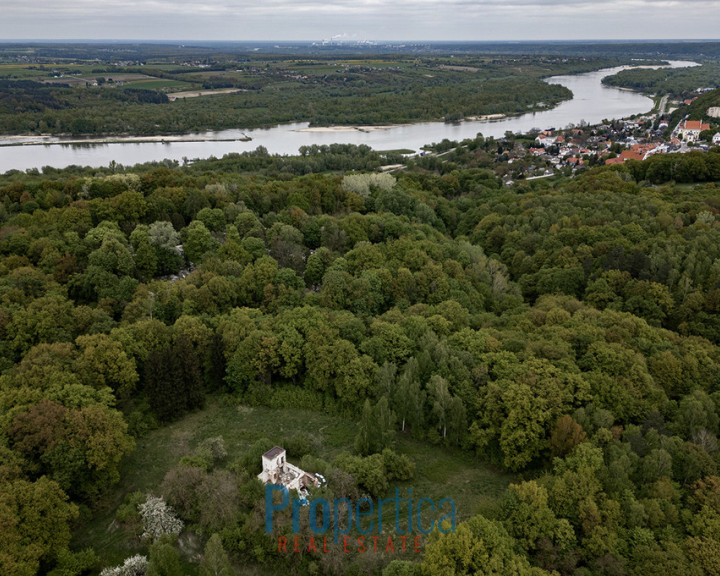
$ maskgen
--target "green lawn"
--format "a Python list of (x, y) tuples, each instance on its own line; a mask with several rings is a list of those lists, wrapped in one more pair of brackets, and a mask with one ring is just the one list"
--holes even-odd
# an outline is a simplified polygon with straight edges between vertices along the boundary
[(0, 78), (27, 79), (31, 79), (48, 76), (49, 71), (45, 69), (41, 70), (35, 69), (28, 69), (26, 65), (8, 64), (0, 64)]
[(165, 89), (170, 89), (179, 91), (184, 90), (190, 90), (198, 87), (196, 86), (198, 85), (182, 81), (159, 78), (160, 79), (153, 79), (128, 82), (133, 88), (142, 89), (150, 89), (154, 90)]
[[(357, 426), (352, 421), (311, 411), (230, 405), (214, 397), (205, 409), (155, 431), (138, 440), (135, 451), (124, 460), (121, 469), (121, 480), (99, 505), (92, 520), (81, 518), (81, 527), (75, 535), (73, 545), (79, 548), (92, 546), (106, 565), (120, 562), (130, 554), (147, 552), (114, 521), (115, 512), (127, 494), (139, 490), (156, 493), (166, 473), (206, 438), (223, 436), (228, 453), (227, 463), (241, 455), (257, 440), (265, 438), (282, 445), (283, 439), (299, 432), (309, 434), (314, 440), (314, 455), (330, 461), (345, 449), (351, 452)], [(414, 499), (424, 497), (438, 501), (443, 498), (451, 498), (455, 501), (458, 522), (480, 512), (491, 511), (513, 477), (478, 461), (471, 453), (416, 441), (408, 436), (398, 434), (393, 449), (409, 456), (416, 464), (416, 474), (413, 480), (399, 484), (402, 498), (411, 487)]]

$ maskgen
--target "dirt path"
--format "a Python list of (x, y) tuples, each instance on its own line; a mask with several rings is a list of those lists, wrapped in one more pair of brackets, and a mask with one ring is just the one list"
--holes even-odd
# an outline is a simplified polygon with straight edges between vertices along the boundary
[(219, 94), (230, 94), (248, 91), (243, 89), (229, 88), (230, 89), (208, 90), (177, 92), (168, 94), (168, 98), (171, 102), (177, 99), (191, 98)]

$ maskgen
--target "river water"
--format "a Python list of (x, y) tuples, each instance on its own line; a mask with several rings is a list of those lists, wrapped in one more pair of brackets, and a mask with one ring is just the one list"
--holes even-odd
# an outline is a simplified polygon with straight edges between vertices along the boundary
[[(501, 137), (507, 131), (526, 132), (532, 129), (564, 128), (571, 124), (587, 123), (595, 124), (607, 119), (617, 119), (649, 111), (652, 107), (652, 99), (634, 92), (605, 86), (601, 83), (602, 78), (616, 73), (624, 68), (610, 68), (584, 74), (549, 77), (546, 82), (564, 85), (573, 92), (574, 97), (552, 109), (498, 120), (465, 121), (458, 124), (431, 122), (397, 126), (381, 130), (307, 131), (308, 123), (283, 124), (269, 129), (243, 130), (228, 130), (190, 135), (204, 141), (188, 141), (93, 144), (44, 144), (0, 146), (0, 173), (13, 169), (24, 170), (46, 166), (60, 168), (75, 165), (99, 167), (106, 166), (112, 161), (126, 166), (149, 161), (174, 160), (219, 157), (229, 153), (255, 150), (260, 145), (273, 154), (296, 154), (301, 146), (320, 145), (336, 143), (365, 144), (377, 150), (409, 149), (417, 151), (424, 145), (445, 139), (454, 140), (473, 138), (480, 132), (485, 136)], [(684, 67), (698, 65), (692, 62), (672, 61), (671, 67)], [(12, 141), (0, 137), (0, 144)], [(253, 140), (240, 141), (247, 135)]]

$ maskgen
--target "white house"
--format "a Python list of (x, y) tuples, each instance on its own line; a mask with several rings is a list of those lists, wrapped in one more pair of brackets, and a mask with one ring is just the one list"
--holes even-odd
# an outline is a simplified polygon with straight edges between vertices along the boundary
[(679, 128), (678, 132), (686, 142), (696, 142), (701, 132), (705, 130), (709, 130), (710, 128), (709, 124), (705, 124), (700, 121), (694, 121), (686, 120)]
[(713, 145), (720, 145), (720, 131), (713, 136), (713, 141), (712, 139)]
[(307, 488), (310, 486), (319, 486), (319, 482), (314, 474), (308, 473), (293, 465), (287, 462), (286, 457), (286, 450), (277, 445), (262, 455), (262, 461), (263, 471), (257, 476), (264, 484), (276, 484), (284, 486), (290, 490), (294, 489), (304, 496), (307, 496)]
[(544, 135), (539, 135), (535, 140), (541, 145), (547, 147), (551, 146), (556, 143), (558, 137), (554, 136)]

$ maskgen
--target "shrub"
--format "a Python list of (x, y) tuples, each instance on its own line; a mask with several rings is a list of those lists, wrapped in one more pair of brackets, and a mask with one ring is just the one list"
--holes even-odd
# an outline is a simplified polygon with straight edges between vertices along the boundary
[(301, 458), (312, 451), (312, 441), (310, 436), (306, 433), (302, 432), (298, 432), (292, 436), (284, 438), (284, 446), (288, 455), (295, 458)]
[(390, 449), (385, 449), (382, 453), (382, 460), (389, 480), (408, 480), (414, 477), (415, 465), (406, 455), (400, 455)]

